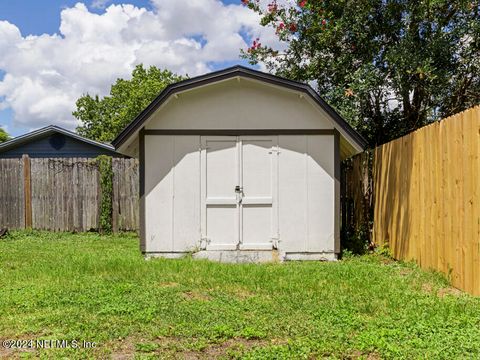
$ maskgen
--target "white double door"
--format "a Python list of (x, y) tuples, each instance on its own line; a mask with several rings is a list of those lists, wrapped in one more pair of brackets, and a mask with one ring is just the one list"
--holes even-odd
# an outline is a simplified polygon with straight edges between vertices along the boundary
[(207, 136), (202, 138), (201, 163), (201, 230), (204, 247), (209, 250), (229, 250), (238, 249), (253, 250), (272, 249), (276, 244), (278, 237), (278, 206), (277, 202), (278, 176), (278, 138), (274, 136)]

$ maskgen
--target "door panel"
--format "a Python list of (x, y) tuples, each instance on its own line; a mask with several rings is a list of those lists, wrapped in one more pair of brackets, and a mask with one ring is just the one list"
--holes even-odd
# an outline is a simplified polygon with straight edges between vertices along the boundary
[(262, 197), (263, 198), (270, 198), (271, 203), (272, 191), (272, 166), (271, 162), (272, 144), (272, 139), (242, 138), (242, 176), (244, 192), (244, 203), (250, 198)]
[(274, 197), (276, 190), (276, 152), (277, 148), (276, 143), (276, 137), (248, 137), (244, 136), (239, 138), (241, 153), (241, 185), (243, 189), (243, 196), (240, 205), (240, 229), (241, 243), (240, 247), (243, 249), (272, 249), (272, 238), (276, 238), (275, 226)]
[(253, 205), (251, 204), (247, 205), (242, 203), (242, 243), (240, 248), (245, 249), (272, 249), (272, 240), (271, 227), (272, 209), (271, 204)]
[(235, 191), (235, 187), (238, 183), (238, 154), (236, 137), (202, 137), (202, 234), (207, 243), (206, 248), (210, 250), (221, 250), (236, 249), (239, 240), (238, 219), (238, 203)]
[(235, 138), (207, 139), (205, 143), (207, 155), (206, 159), (207, 183), (206, 181), (207, 199), (225, 199), (236, 200), (234, 189), (238, 182), (238, 171), (237, 146)]
[(238, 240), (238, 211), (236, 206), (222, 205), (207, 205), (207, 222), (206, 226), (207, 230), (207, 237), (209, 241), (206, 249), (213, 250), (231, 250), (237, 248)]

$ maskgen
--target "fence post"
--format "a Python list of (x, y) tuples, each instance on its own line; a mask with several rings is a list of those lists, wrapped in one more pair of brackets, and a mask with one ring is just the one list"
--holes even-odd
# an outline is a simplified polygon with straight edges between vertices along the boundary
[(24, 178), (24, 210), (25, 228), (32, 228), (32, 207), (31, 184), (31, 166), (30, 159), (28, 155), (22, 155), (23, 162)]

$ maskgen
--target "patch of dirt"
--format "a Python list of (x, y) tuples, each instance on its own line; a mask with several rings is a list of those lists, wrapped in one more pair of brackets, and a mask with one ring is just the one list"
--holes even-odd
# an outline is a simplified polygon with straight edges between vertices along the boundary
[[(3, 359), (10, 358), (8, 359), (13, 358), (14, 352), (14, 350), (6, 348), (2, 346), (0, 348), (0, 358)], [(0, 341), (3, 341), (3, 339), (0, 339)]]
[[(159, 345), (158, 349), (146, 353), (160, 355), (164, 358), (186, 359), (188, 360), (211, 359), (225, 356), (230, 351), (242, 353), (258, 346), (267, 346), (270, 342), (263, 340), (250, 340), (242, 338), (237, 338), (228, 340), (222, 343), (214, 344), (208, 344), (203, 350), (192, 350), (187, 348), (186, 344), (191, 343), (193, 339), (182, 339), (174, 337), (161, 337), (152, 340), (140, 339), (133, 337), (121, 340), (113, 341), (104, 346), (113, 349), (112, 353), (108, 357), (117, 360), (123, 360), (134, 359), (136, 355), (144, 352), (136, 350), (136, 344), (145, 343), (155, 343)], [(282, 343), (278, 340), (277, 344)]]
[(441, 288), (436, 295), (442, 298), (446, 296), (446, 295), (457, 296), (457, 297), (462, 295), (464, 293), (460, 290), (452, 287), (447, 287), (449, 288)]
[(242, 300), (248, 299), (256, 295), (255, 294), (255, 293), (243, 287), (235, 287), (231, 289), (231, 293), (236, 297), (237, 297)]
[(205, 359), (212, 359), (221, 357), (226, 355), (228, 351), (236, 351), (242, 353), (251, 349), (255, 347), (268, 345), (268, 341), (256, 340), (250, 340), (242, 338), (237, 338), (235, 339), (230, 339), (223, 343), (219, 344), (213, 344), (201, 351), (187, 351), (180, 354), (181, 358), (190, 360)]
[(35, 334), (29, 334), (13, 335), (6, 338), (0, 338), (0, 359), (20, 359), (24, 357), (23, 353), (29, 353), (36, 354), (38, 353), (37, 349), (33, 348), (26, 347), (18, 348), (6, 348), (2, 345), (5, 340), (34, 340), (46, 337), (48, 333), (42, 332)]
[(171, 287), (175, 287), (179, 286), (179, 284), (175, 282), (162, 282), (158, 284), (160, 287), (164, 287), (168, 288)]
[(381, 359), (381, 357), (378, 353), (374, 352), (368, 353), (366, 354), (361, 351), (357, 350), (356, 350), (347, 357), (347, 359), (360, 359), (373, 360), (377, 360)]
[(407, 276), (411, 274), (412, 272), (412, 270), (408, 268), (401, 268), (399, 271), (399, 275), (403, 276)]
[(32, 348), (20, 348), (10, 349), (6, 348), (2, 347), (0, 347), (0, 359), (21, 359), (25, 357), (24, 353), (29, 353), (33, 354), (37, 353), (36, 349)]
[(441, 298), (443, 298), (448, 295), (457, 297), (462, 295), (463, 293), (462, 291), (458, 289), (453, 287), (450, 287), (440, 288), (437, 292), (431, 284), (427, 283), (423, 283), (425, 284), (422, 284), (422, 290), (425, 292), (433, 294)]
[(133, 353), (121, 352), (116, 352), (111, 354), (110, 359), (115, 360), (128, 360), (133, 359), (135, 358), (134, 351)]
[(116, 360), (124, 360), (133, 359), (135, 356), (135, 344), (137, 341), (132, 337), (104, 344), (100, 347), (106, 347), (104, 348), (112, 349), (112, 353), (110, 354), (110, 358)]
[(183, 298), (187, 300), (207, 301), (209, 301), (212, 299), (207, 294), (201, 293), (197, 291), (187, 291), (182, 294)]
[(422, 289), (424, 292), (431, 293), (433, 292), (433, 286), (431, 284), (427, 283), (423, 283), (422, 285)]
[(381, 263), (385, 265), (389, 265), (396, 262), (393, 258), (388, 257), (384, 256), (381, 256), (381, 260), (380, 258)]

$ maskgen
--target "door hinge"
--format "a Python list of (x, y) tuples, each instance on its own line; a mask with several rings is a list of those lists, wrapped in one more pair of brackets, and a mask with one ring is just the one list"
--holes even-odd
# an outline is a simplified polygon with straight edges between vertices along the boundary
[(200, 239), (200, 250), (205, 250), (207, 246), (210, 242), (210, 239), (205, 237), (204, 237)]
[(278, 249), (279, 244), (280, 240), (277, 236), (276, 238), (272, 238), (271, 240), (272, 244), (272, 248), (276, 250), (277, 249)]

